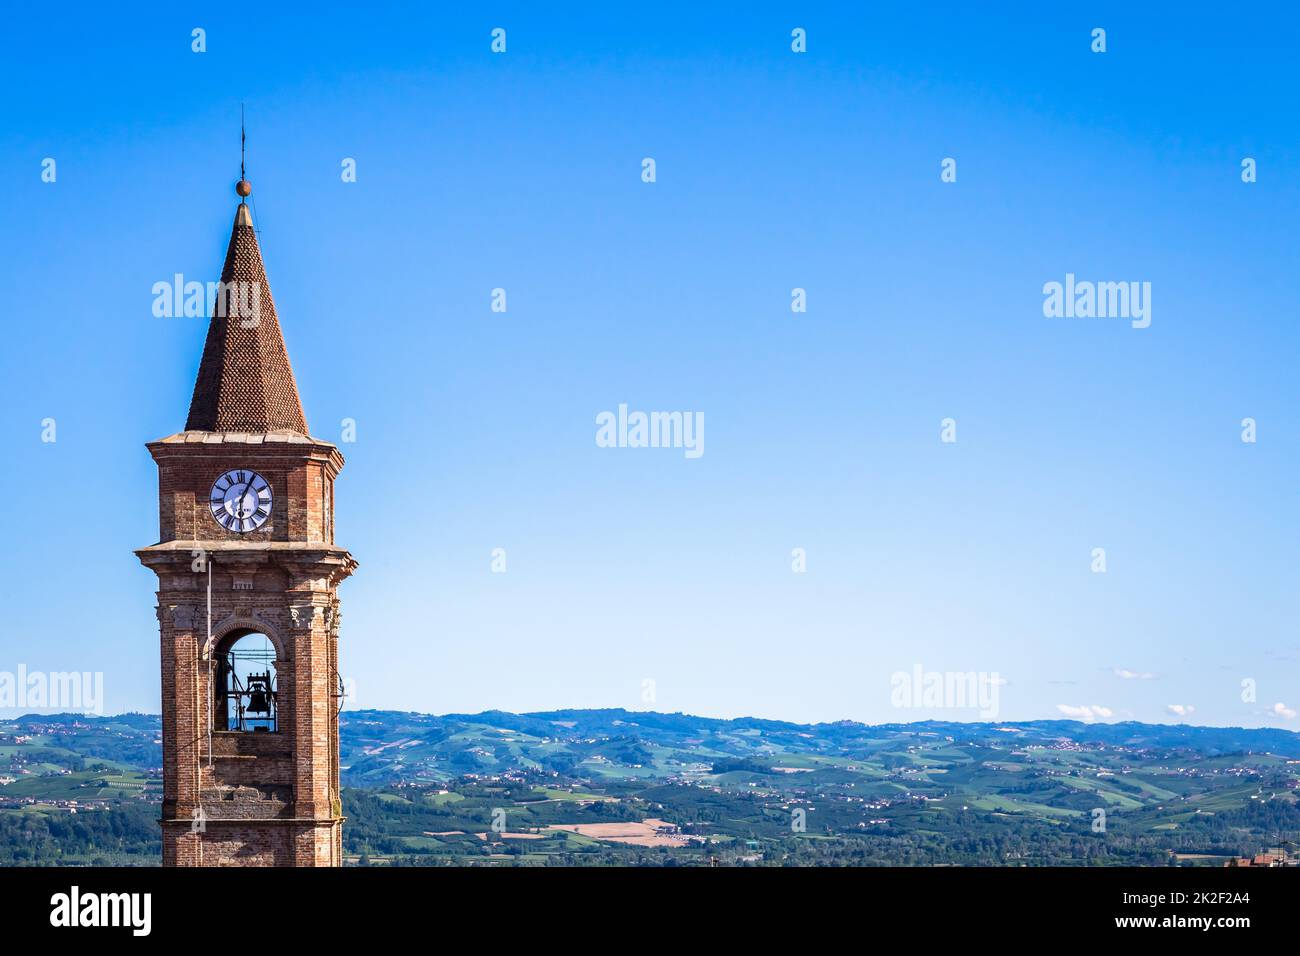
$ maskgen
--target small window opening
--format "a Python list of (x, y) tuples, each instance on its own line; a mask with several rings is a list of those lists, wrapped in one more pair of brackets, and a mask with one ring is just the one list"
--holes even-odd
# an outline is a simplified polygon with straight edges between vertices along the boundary
[(216, 695), (216, 730), (260, 733), (277, 732), (277, 694), (274, 646), (265, 635), (253, 633), (242, 636), (217, 656), (217, 670), (214, 691)]

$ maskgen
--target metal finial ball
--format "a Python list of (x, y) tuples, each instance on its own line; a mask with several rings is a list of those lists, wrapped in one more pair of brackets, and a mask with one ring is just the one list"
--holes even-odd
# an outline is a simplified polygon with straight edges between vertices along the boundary
[(251, 193), (251, 184), (247, 181), (242, 179), (237, 182), (235, 189), (237, 193), (240, 197), (248, 197)]

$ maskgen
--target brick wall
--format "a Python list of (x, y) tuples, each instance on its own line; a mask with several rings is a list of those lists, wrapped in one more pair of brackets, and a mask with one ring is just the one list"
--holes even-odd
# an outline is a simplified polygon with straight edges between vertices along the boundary
[[(332, 545), (326, 514), (332, 512), (334, 479), (343, 461), (332, 445), (313, 441), (192, 440), (182, 436), (149, 445), (160, 467), (160, 543), (136, 553), (157, 573), (163, 715), (164, 865), (335, 866), (341, 862), (341, 818), (338, 801), (337, 586), (356, 566), (350, 555)], [(274, 733), (234, 733), (210, 728), (217, 704), (210, 704), (212, 664), (202, 656), (207, 636), (207, 570), (193, 567), (195, 549), (206, 551), (211, 562), (213, 647), (219, 653), (245, 633), (265, 633), (276, 649), (278, 724)], [(271, 483), (273, 513), (264, 527), (245, 536), (226, 531), (213, 520), (208, 509), (209, 490), (217, 475), (234, 468), (254, 469)]]

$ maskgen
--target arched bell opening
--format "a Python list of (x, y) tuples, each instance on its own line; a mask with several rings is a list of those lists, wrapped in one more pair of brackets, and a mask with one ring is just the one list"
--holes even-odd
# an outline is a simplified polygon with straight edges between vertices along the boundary
[(246, 629), (230, 632), (217, 646), (214, 653), (213, 692), (213, 730), (218, 731), (252, 733), (275, 733), (278, 729), (278, 689), (276, 679), (277, 649), (267, 635)]

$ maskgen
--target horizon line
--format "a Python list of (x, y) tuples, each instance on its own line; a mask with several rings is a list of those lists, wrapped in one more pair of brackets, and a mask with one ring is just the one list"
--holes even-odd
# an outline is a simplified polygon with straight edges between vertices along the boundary
[[(1171, 723), (1136, 720), (1102, 720), (1086, 721), (1068, 717), (997, 721), (993, 720), (965, 720), (930, 718), (921, 720), (872, 723), (846, 718), (829, 721), (805, 722), (749, 715), (733, 717), (713, 717), (681, 711), (631, 710), (620, 707), (589, 707), (585, 708), (558, 708), (535, 711), (513, 711), (495, 708), (475, 712), (453, 711), (441, 713), (402, 709), (368, 708), (340, 712), (340, 717), (368, 713), (405, 714), (442, 719), (500, 714), (517, 717), (533, 717), (556, 713), (606, 713), (617, 712), (632, 715), (674, 716), (728, 723), (756, 721), (802, 727), (819, 727), (849, 724), (868, 728), (885, 727), (905, 727), (935, 724), (966, 726), (1003, 727), (1032, 724), (1070, 724), (1082, 727), (1135, 725), (1144, 727), (1181, 728), (1203, 730), (1279, 731), (1300, 737), (1300, 731), (1278, 726), (1247, 726), (1236, 724), (1199, 724), (1184, 722)], [(69, 711), (42, 712), (33, 711), (11, 716), (0, 715), (0, 721), (21, 720), (30, 717), (66, 717), (90, 719), (109, 719), (117, 717), (136, 716), (161, 718), (161, 714), (135, 710), (124, 710), (103, 714)]]

